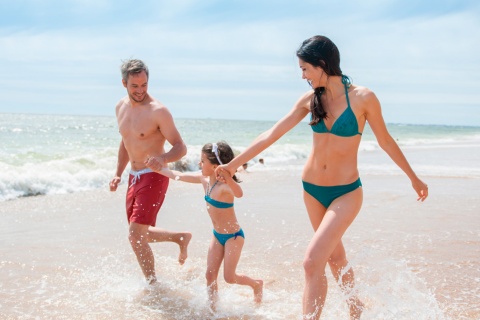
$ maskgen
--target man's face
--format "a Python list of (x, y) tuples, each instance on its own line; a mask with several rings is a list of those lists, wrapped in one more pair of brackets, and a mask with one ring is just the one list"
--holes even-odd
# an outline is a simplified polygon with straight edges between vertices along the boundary
[(143, 101), (147, 95), (148, 85), (148, 78), (145, 71), (135, 74), (130, 74), (126, 83), (123, 79), (122, 81), (124, 86), (127, 90), (130, 99), (134, 101), (139, 103)]

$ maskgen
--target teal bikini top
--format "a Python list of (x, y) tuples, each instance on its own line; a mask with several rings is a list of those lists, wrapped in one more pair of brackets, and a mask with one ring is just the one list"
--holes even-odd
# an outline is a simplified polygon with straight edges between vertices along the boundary
[(209, 188), (209, 183), (207, 183), (206, 194), (204, 198), (206, 202), (210, 204), (215, 207), (220, 208), (228, 208), (233, 207), (234, 204), (232, 203), (221, 202), (213, 199), (210, 196), (211, 192), (217, 183), (218, 183), (218, 179), (210, 189)]
[(348, 94), (348, 89), (351, 84), (349, 78), (346, 76), (342, 76), (342, 82), (344, 85), (346, 97), (347, 104), (347, 108), (333, 124), (330, 130), (328, 130), (324, 122), (324, 119), (322, 119), (316, 124), (311, 126), (313, 131), (317, 133), (330, 133), (337, 136), (346, 137), (351, 137), (357, 135), (357, 134), (362, 135), (358, 130), (358, 123), (355, 115), (352, 109), (351, 110)]

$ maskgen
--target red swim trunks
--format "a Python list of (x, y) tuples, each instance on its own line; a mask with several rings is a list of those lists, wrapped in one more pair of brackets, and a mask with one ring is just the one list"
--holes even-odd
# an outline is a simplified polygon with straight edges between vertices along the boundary
[(144, 170), (130, 172), (126, 200), (126, 210), (129, 223), (134, 222), (139, 224), (155, 226), (157, 214), (161, 207), (165, 198), (169, 182), (169, 178), (145, 168)]

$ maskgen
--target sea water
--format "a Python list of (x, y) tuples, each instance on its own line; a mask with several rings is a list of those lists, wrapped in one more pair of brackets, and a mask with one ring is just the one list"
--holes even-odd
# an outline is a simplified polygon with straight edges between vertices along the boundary
[[(0, 114), (0, 201), (35, 195), (69, 193), (107, 187), (115, 171), (120, 137), (115, 117), (52, 115), (13, 114)], [(465, 177), (480, 177), (480, 127), (388, 124), (389, 131), (405, 153), (411, 152), (417, 171), (423, 175)], [(205, 143), (223, 140), (229, 143), (236, 152), (240, 152), (248, 146), (256, 136), (270, 128), (275, 123), (270, 121), (252, 121), (205, 119), (175, 119), (176, 125), (189, 149), (187, 155), (175, 164), (175, 169), (194, 171), (199, 169), (200, 150)], [(285, 170), (294, 166), (301, 166), (311, 150), (312, 131), (306, 122), (302, 122), (264, 152), (250, 161), (249, 165), (255, 165), (260, 157), (264, 158), (268, 170)], [(374, 174), (402, 174), (390, 159), (378, 155), (382, 153), (370, 128), (366, 125), (359, 151), (359, 167), (361, 173)], [(445, 158), (439, 158), (437, 154), (433, 154), (431, 159), (414, 159), (415, 149), (435, 148), (454, 149), (460, 146), (471, 146), (471, 152), (468, 157), (452, 153), (447, 154)]]

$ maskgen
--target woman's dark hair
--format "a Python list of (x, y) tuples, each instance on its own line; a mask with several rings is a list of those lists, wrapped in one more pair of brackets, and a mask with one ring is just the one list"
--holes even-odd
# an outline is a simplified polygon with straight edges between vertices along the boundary
[[(342, 72), (340, 66), (340, 54), (338, 48), (328, 37), (316, 35), (304, 41), (296, 53), (299, 59), (316, 67), (321, 67), (328, 76), (342, 76)], [(320, 98), (325, 89), (323, 86), (318, 88), (314, 88), (314, 94), (311, 101), (311, 112), (312, 116), (310, 125), (315, 125), (322, 119), (326, 118), (327, 114), (321, 102)]]
[[(211, 164), (217, 164), (215, 165), (225, 164), (229, 163), (234, 157), (233, 151), (229, 145), (224, 141), (220, 141), (216, 143), (217, 147), (217, 153), (219, 158), (222, 163), (219, 162), (215, 153), (213, 149), (213, 143), (208, 143), (203, 146), (202, 151), (204, 153)], [(234, 174), (232, 178), (233, 178), (235, 182), (239, 183), (241, 182)]]

